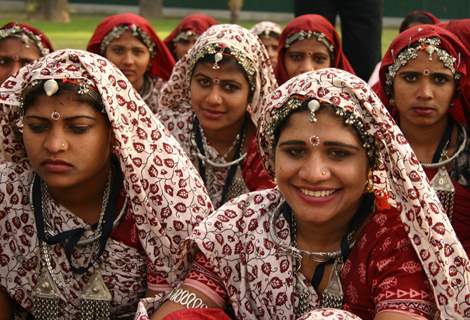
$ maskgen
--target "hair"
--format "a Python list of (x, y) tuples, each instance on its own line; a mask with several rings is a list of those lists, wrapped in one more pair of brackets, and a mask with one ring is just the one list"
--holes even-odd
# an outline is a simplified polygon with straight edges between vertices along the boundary
[(409, 28), (411, 24), (416, 24), (414, 23), (423, 24), (435, 24), (435, 22), (426, 12), (418, 10), (417, 10), (410, 12), (404, 19), (400, 25), (399, 29), (399, 33), (401, 33)]
[[(251, 102), (254, 93), (251, 88), (250, 81), (247, 73), (243, 67), (233, 56), (226, 52), (224, 52), (223, 59), (216, 64), (221, 65), (231, 65), (236, 67), (243, 75), (248, 84), (249, 89), (248, 102)], [(214, 63), (214, 55), (212, 54), (207, 54), (195, 62), (195, 65), (194, 65), (192, 73), (193, 73), (196, 66), (200, 63)]]
[(262, 32), (264, 33), (259, 34), (258, 37), (263, 38), (274, 38), (278, 40), (280, 39), (280, 34), (276, 32), (272, 31), (267, 32), (269, 33)]
[[(90, 88), (87, 92), (83, 94), (79, 94), (78, 91), (82, 89), (78, 84), (68, 83), (64, 83), (60, 80), (56, 82), (59, 84), (59, 89), (56, 95), (58, 96), (66, 92), (70, 92), (75, 94), (79, 101), (87, 103), (93, 107), (96, 111), (101, 112), (105, 109), (99, 92), (94, 89)], [(45, 92), (43, 88), (44, 82), (47, 80), (41, 80), (36, 83), (32, 86), (26, 89), (23, 94), (23, 108), (25, 112), (28, 107), (34, 103), (39, 96), (44, 96)]]

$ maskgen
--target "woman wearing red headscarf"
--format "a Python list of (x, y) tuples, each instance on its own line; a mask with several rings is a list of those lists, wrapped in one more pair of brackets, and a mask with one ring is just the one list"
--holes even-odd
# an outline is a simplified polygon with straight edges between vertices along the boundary
[(432, 25), (420, 25), (409, 29), (398, 36), (391, 44), (384, 57), (380, 71), (380, 82), (374, 88), (397, 122), (414, 150), (450, 219), (460, 241), (469, 254), (470, 250), (470, 153), (469, 127), (470, 115), (469, 105), (466, 101), (468, 68), (468, 52), (457, 36), (440, 27)]
[(0, 28), (0, 84), (4, 81), (11, 75), (17, 72), (24, 65), (31, 63), (54, 50), (49, 40), (45, 34), (37, 29), (25, 23), (20, 23), (10, 22)]
[(174, 59), (178, 60), (185, 55), (188, 50), (193, 46), (197, 38), (205, 31), (212, 26), (218, 23), (216, 19), (210, 16), (201, 13), (197, 13), (186, 16), (168, 36), (163, 41), (173, 55)]
[(160, 39), (148, 21), (142, 17), (131, 13), (125, 13), (107, 17), (98, 25), (87, 46), (87, 50), (101, 55), (105, 57), (115, 64), (126, 76), (148, 105), (155, 113), (158, 108), (158, 98), (160, 90), (164, 82), (168, 80), (175, 62), (171, 54), (165, 45)]
[(329, 21), (320, 15), (312, 14), (306, 14), (298, 17), (292, 20), (284, 29), (280, 37), (278, 63), (275, 71), (277, 79), (280, 85), (296, 75), (310, 71), (330, 67), (342, 69), (351, 73), (355, 72), (343, 52), (339, 36), (334, 27)]

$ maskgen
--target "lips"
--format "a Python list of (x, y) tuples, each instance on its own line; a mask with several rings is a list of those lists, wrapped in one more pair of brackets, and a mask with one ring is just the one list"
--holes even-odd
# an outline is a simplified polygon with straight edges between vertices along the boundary
[(435, 112), (435, 108), (429, 107), (412, 107), (411, 111), (412, 110), (415, 113), (421, 116), (428, 116), (434, 113)]
[(314, 190), (310, 189), (302, 188), (298, 188), (298, 194), (301, 199), (305, 202), (311, 205), (318, 205), (327, 203), (334, 199), (337, 195), (338, 189), (330, 188), (326, 188)]
[(224, 114), (224, 112), (220, 112), (212, 110), (202, 109), (201, 110), (201, 115), (205, 118), (212, 120), (219, 120)]
[(56, 160), (48, 159), (42, 163), (42, 165), (45, 169), (47, 171), (51, 173), (65, 173), (71, 170), (73, 166), (69, 163), (65, 161), (61, 160)]

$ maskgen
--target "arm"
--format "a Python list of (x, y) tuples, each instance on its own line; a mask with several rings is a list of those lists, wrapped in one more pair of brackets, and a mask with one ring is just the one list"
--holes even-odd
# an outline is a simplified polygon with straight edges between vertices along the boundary
[(3, 288), (0, 288), (0, 311), (1, 309), (0, 316), (0, 320), (9, 320), (13, 318), (13, 305), (8, 295), (4, 290)]

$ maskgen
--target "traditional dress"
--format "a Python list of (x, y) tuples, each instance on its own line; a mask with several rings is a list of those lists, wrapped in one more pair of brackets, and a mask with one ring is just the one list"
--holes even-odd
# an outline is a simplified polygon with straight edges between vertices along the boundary
[[(234, 25), (216, 25), (207, 30), (204, 34), (200, 36), (195, 44), (185, 56), (177, 62), (171, 77), (162, 90), (159, 113), (160, 119), (181, 144), (197, 168), (201, 169), (202, 165), (195, 136), (199, 126), (195, 126), (196, 117), (191, 107), (190, 81), (193, 70), (198, 60), (208, 54), (215, 54), (219, 48), (228, 48), (230, 54), (242, 67), (252, 81), (249, 85), (252, 91), (252, 99), (247, 108), (250, 118), (246, 121), (252, 121), (255, 125), (261, 112), (261, 104), (268, 94), (276, 88), (277, 84), (265, 49), (257, 37), (244, 28)], [(237, 168), (231, 183), (228, 184), (226, 180), (232, 166), (214, 167), (205, 162), (205, 179), (208, 192), (215, 206), (219, 206), (229, 199), (251, 190), (262, 189), (273, 185), (270, 178), (265, 174), (257, 153), (255, 137), (244, 137), (249, 140), (245, 158)], [(205, 156), (214, 162), (223, 163), (227, 162), (222, 155), (204, 141), (203, 136)]]
[(158, 99), (161, 88), (164, 82), (168, 80), (175, 62), (171, 53), (165, 45), (160, 39), (149, 22), (142, 17), (131, 13), (124, 13), (110, 16), (106, 18), (98, 25), (87, 46), (88, 51), (104, 56), (106, 49), (110, 42), (119, 37), (124, 31), (129, 30), (141, 41), (148, 47), (151, 57), (149, 64), (149, 69), (146, 73), (144, 80), (144, 85), (139, 93), (150, 108), (155, 113), (158, 109)]
[[(17, 306), (16, 314), (17, 318), (23, 317), (33, 309), (33, 295), (42, 276), (49, 277), (53, 280), (50, 284), (57, 287), (58, 303), (55, 315), (52, 311), (48, 319), (77, 319), (87, 317), (81, 297), (92, 275), (99, 271), (111, 296), (111, 319), (132, 318), (138, 301), (148, 288), (163, 296), (175, 285), (185, 271), (186, 258), (177, 254), (180, 243), (213, 208), (197, 172), (178, 143), (156, 119), (124, 75), (107, 60), (92, 53), (76, 50), (61, 50), (53, 53), (31, 65), (22, 68), (16, 77), (11, 77), (0, 87), (1, 119), (1, 139), (5, 145), (5, 158), (0, 170), (0, 288), (8, 294)], [(29, 162), (17, 126), (22, 109), (22, 92), (37, 80), (52, 79), (74, 79), (91, 82), (99, 92), (114, 135), (113, 151), (115, 166), (122, 175), (122, 182), (116, 186), (122, 190), (116, 201), (115, 226), (98, 261), (84, 273), (78, 274), (72, 270), (72, 265), (66, 255), (63, 242), (50, 245), (38, 240), (38, 229), (45, 230), (54, 236), (84, 228), (85, 232), (73, 252), (74, 265), (85, 266), (96, 253), (97, 239), (93, 240), (96, 231), (81, 219), (53, 200), (43, 201), (43, 219), (39, 219), (32, 203), (36, 196), (32, 189), (36, 179)], [(38, 192), (44, 196), (42, 189)]]
[[(466, 251), (470, 254), (470, 137), (469, 127), (470, 121), (470, 103), (468, 91), (469, 84), (466, 78), (469, 74), (468, 67), (469, 59), (467, 50), (455, 35), (442, 28), (432, 25), (422, 25), (411, 28), (400, 34), (391, 44), (384, 57), (380, 71), (380, 82), (374, 88), (384, 104), (390, 111), (394, 117), (398, 118), (398, 111), (390, 104), (391, 88), (394, 77), (400, 68), (413, 58), (405, 54), (409, 48), (413, 48), (421, 43), (436, 48), (440, 59), (447, 68), (451, 69), (456, 76), (456, 82), (460, 89), (460, 94), (456, 94), (448, 111), (452, 121), (458, 128), (458, 146), (457, 151), (450, 160), (439, 159), (430, 165), (424, 164), (426, 173), (440, 197), (442, 203), (452, 221), (453, 226)], [(451, 180), (448, 187), (444, 187), (440, 181), (443, 176), (447, 182), (447, 172)], [(452, 185), (455, 190), (451, 191)]]
[(186, 16), (176, 27), (164, 40), (165, 44), (172, 53), (175, 60), (177, 60), (176, 55), (174, 51), (174, 43), (183, 40), (194, 39), (198, 37), (205, 31), (212, 26), (218, 24), (217, 20), (211, 16), (206, 15), (201, 13), (197, 13)]
[[(439, 319), (461, 319), (468, 316), (470, 305), (467, 299), (470, 289), (470, 277), (467, 257), (423, 172), (412, 150), (380, 101), (361, 79), (341, 70), (329, 68), (303, 74), (288, 81), (273, 93), (259, 122), (258, 137), (265, 166), (270, 174), (274, 173), (275, 131), (280, 122), (299, 105), (286, 103), (294, 94), (336, 106), (339, 115), (352, 123), (362, 123), (361, 130), (374, 139), (374, 165), (372, 169), (374, 209), (358, 234), (356, 241), (340, 272), (340, 282), (344, 297), (342, 308), (364, 319), (372, 319), (379, 311), (395, 311), (419, 318), (432, 319), (437, 311)], [(294, 319), (300, 316), (297, 311), (319, 308), (327, 304), (324, 293), (320, 296), (298, 268), (299, 258), (293, 246), (291, 220), (284, 210), (286, 201), (278, 189), (271, 189), (243, 195), (229, 202), (205, 219), (193, 232), (192, 241), (188, 241), (188, 252), (192, 251), (195, 242), (198, 252), (184, 284), (202, 291), (216, 303), (227, 306), (227, 312), (237, 319)], [(312, 319), (318, 318), (314, 311)]]
[(53, 51), (53, 48), (51, 42), (45, 34), (39, 30), (27, 24), (23, 23), (9, 22), (0, 28), (0, 40), (4, 39), (8, 37), (15, 37), (21, 39), (22, 41), (26, 41), (26, 45), (31, 41), (37, 48), (39, 51), (41, 57)]
[(284, 61), (287, 48), (289, 46), (297, 40), (314, 39), (324, 43), (331, 55), (331, 63), (330, 67), (340, 68), (351, 73), (355, 73), (347, 58), (343, 52), (339, 36), (334, 27), (329, 21), (320, 15), (312, 14), (306, 14), (298, 17), (289, 22), (284, 29), (281, 35), (279, 43), (279, 50), (278, 63), (275, 71), (278, 82), (282, 84), (288, 80), (289, 76), (285, 67)]

